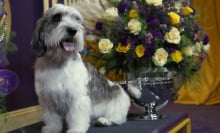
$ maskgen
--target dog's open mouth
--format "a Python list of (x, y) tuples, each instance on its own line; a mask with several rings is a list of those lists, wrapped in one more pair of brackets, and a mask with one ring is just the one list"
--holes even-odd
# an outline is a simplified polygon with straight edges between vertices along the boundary
[(72, 38), (68, 38), (63, 40), (62, 40), (60, 45), (61, 45), (62, 48), (66, 51), (71, 52), (75, 50), (75, 46), (74, 39)]

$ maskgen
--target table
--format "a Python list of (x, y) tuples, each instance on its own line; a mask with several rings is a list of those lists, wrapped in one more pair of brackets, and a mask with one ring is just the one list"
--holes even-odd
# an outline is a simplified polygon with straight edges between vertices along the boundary
[[(180, 131), (187, 133), (191, 133), (191, 124), (190, 119), (186, 113), (176, 112), (170, 113), (172, 112), (167, 112), (163, 113), (163, 118), (160, 120), (136, 120), (130, 119), (125, 123), (119, 126), (105, 127), (91, 127), (88, 131), (88, 133), (176, 133)], [(43, 123), (36, 123), (38, 124), (31, 125), (22, 129), (26, 131), (26, 133), (40, 133), (41, 128), (43, 125)], [(11, 133), (21, 133), (19, 132), (21, 131), (18, 130), (10, 132)]]

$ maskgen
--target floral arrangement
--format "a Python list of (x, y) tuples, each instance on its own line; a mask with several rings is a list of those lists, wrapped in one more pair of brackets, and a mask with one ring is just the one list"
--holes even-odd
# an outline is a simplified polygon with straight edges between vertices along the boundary
[(103, 19), (97, 21), (94, 28), (88, 30), (88, 33), (86, 39), (86, 48), (88, 49), (86, 54), (85, 59), (94, 65), (111, 80), (126, 80), (126, 73), (135, 72), (139, 70), (154, 69), (160, 70), (165, 68), (172, 71), (176, 74), (180, 74), (184, 76), (188, 76), (199, 69), (199, 67), (209, 49), (209, 39), (202, 29), (196, 22), (196, 15), (195, 10), (191, 7), (189, 2), (185, 0), (118, 0), (110, 0), (110, 5), (103, 14)]

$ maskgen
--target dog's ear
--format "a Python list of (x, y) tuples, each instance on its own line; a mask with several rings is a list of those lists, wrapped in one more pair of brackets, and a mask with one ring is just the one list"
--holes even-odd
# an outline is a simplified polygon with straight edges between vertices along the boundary
[(42, 28), (42, 22), (43, 24), (42, 20), (39, 20), (36, 28), (33, 34), (32, 40), (31, 43), (31, 50), (34, 55), (38, 57), (44, 56), (47, 50), (47, 49), (44, 42), (43, 36), (41, 34), (43, 29)]

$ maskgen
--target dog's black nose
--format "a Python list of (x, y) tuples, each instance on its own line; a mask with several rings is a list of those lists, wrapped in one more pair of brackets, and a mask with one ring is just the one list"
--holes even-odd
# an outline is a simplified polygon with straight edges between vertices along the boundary
[(77, 30), (72, 28), (67, 28), (67, 33), (72, 36), (74, 36), (76, 34)]

